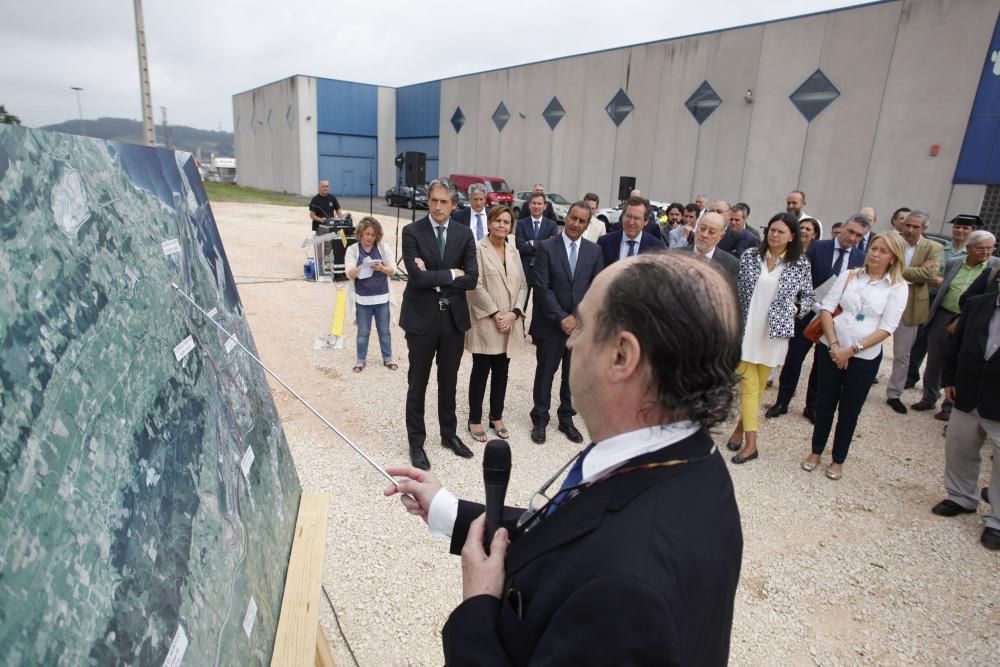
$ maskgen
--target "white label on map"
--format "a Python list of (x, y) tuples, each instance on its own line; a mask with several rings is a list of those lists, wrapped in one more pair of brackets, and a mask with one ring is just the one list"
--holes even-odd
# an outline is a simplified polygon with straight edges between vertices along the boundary
[(251, 445), (248, 445), (245, 453), (240, 464), (244, 477), (248, 479), (248, 474), (251, 466), (255, 458)]
[(179, 253), (181, 249), (180, 245), (177, 239), (171, 239), (161, 243), (162, 249), (165, 256), (168, 256), (172, 254)]
[(173, 348), (173, 351), (176, 359), (179, 363), (195, 346), (192, 336), (189, 335), (180, 343)]
[(227, 353), (229, 353), (236, 347), (237, 343), (235, 336), (230, 336), (226, 341), (224, 346)]
[(188, 639), (182, 625), (178, 625), (178, 628), (170, 647), (168, 654), (163, 664), (166, 667), (179, 667), (182, 661), (188, 645)]
[(243, 621), (243, 628), (246, 635), (249, 639), (254, 625), (257, 605), (252, 595)]
[(212, 308), (212, 309), (208, 311), (208, 317), (213, 318), (215, 317), (217, 313), (218, 313), (217, 308)]

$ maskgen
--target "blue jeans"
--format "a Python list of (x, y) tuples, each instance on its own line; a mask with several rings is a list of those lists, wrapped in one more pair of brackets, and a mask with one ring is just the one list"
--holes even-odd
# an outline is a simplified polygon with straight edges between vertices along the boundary
[(382, 357), (384, 362), (388, 362), (392, 360), (390, 321), (390, 308), (389, 303), (374, 305), (368, 305), (356, 304), (357, 332), (357, 358), (360, 363), (366, 360), (373, 316), (376, 324)]

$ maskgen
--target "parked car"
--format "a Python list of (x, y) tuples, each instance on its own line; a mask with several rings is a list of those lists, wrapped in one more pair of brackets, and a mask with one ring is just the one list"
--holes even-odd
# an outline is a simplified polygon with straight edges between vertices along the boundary
[(451, 180), (456, 190), (467, 194), (469, 187), (477, 182), (485, 185), (487, 190), (487, 205), (491, 206), (499, 204), (511, 205), (513, 200), (513, 192), (505, 180), (498, 177), (463, 174), (451, 174), (447, 177)]
[[(562, 224), (568, 211), (569, 207), (571, 203), (559, 194), (555, 193), (546, 193), (546, 198), (552, 205), (553, 211), (556, 216), (556, 222)], [(518, 191), (515, 194), (512, 204), (518, 218), (522, 217), (527, 214), (527, 203), (528, 199), (532, 193), (531, 191)]]
[[(397, 185), (387, 190), (385, 197), (387, 205), (400, 207), (409, 208), (414, 198), (410, 187), (403, 185)], [(427, 192), (426, 187), (422, 186), (416, 187), (415, 204), (414, 209), (428, 209)]]

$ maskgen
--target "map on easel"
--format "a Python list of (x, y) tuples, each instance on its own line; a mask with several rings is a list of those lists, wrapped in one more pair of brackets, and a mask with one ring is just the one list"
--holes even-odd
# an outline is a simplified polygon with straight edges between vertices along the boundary
[(301, 489), (264, 373), (234, 342), (175, 293), (175, 282), (250, 350), (256, 350), (194, 159), (188, 153), (0, 125), (0, 414), (0, 665), (253, 665), (270, 663)]

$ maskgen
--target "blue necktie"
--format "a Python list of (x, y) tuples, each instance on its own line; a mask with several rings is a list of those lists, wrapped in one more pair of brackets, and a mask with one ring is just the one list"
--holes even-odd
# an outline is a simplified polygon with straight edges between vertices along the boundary
[(540, 229), (540, 221), (535, 221), (534, 224), (534, 240), (538, 240), (539, 233)]
[(550, 504), (548, 512), (554, 511), (561, 503), (567, 501), (570, 496), (560, 497), (563, 492), (581, 484), (582, 480), (582, 465), (584, 459), (597, 443), (590, 443), (580, 454), (570, 469), (562, 485)]
[(838, 255), (834, 264), (833, 269), (833, 273), (838, 276), (841, 272), (843, 267), (843, 262), (846, 251), (842, 248), (837, 248)]
[(481, 240), (484, 235), (484, 231), (482, 217), (482, 213), (476, 213), (477, 223), (477, 240)]
[(864, 254), (865, 250), (866, 237), (862, 237), (859, 242), (858, 241), (857, 247), (860, 253)]
[(569, 260), (571, 271), (571, 277), (575, 275), (575, 270), (577, 262), (577, 250), (576, 243), (575, 241), (571, 243), (570, 251)]
[(635, 248), (636, 240), (628, 240), (627, 242), (629, 247), (627, 254), (627, 258), (635, 255)]

